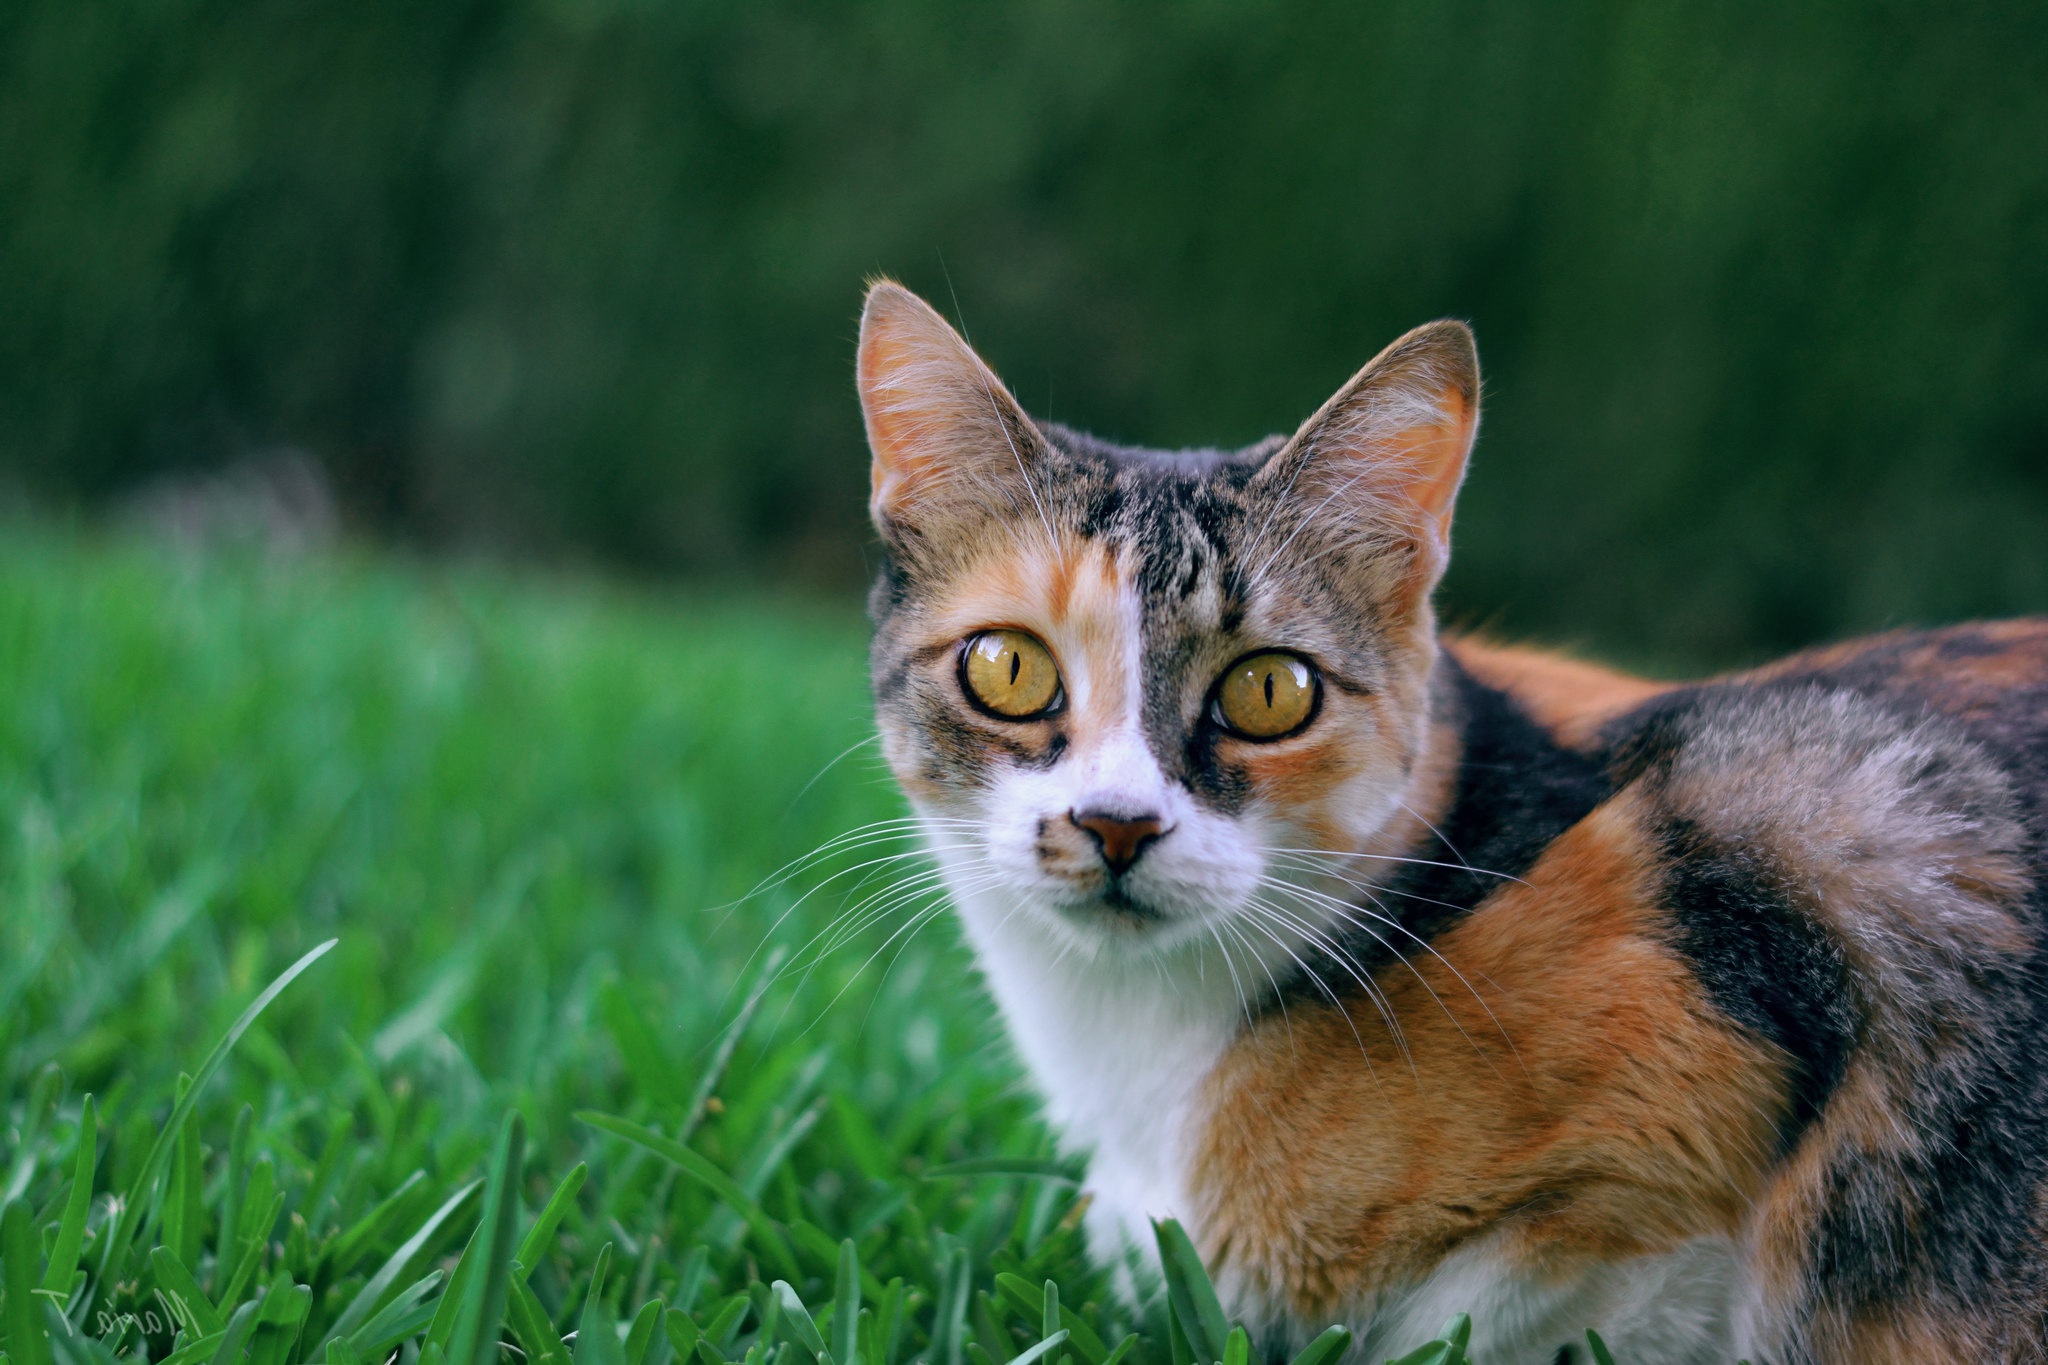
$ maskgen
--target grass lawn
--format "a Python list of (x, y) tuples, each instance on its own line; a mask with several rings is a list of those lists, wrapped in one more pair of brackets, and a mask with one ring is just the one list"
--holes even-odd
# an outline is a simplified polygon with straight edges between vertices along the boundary
[[(132, 1361), (464, 1365), (912, 1365), (1245, 1363), (1197, 1270), (1173, 1269), (1168, 1300), (1136, 1316), (1116, 1307), (1082, 1253), (1075, 1200), (945, 916), (908, 934), (937, 896), (903, 836), (841, 837), (904, 813), (867, 737), (862, 621), (805, 603), (721, 601), (351, 554), (298, 560), (213, 556), (15, 524), (0, 528), (0, 1281), (0, 1337), (11, 1365)], [(1448, 1341), (1422, 1358), (1462, 1359)]]

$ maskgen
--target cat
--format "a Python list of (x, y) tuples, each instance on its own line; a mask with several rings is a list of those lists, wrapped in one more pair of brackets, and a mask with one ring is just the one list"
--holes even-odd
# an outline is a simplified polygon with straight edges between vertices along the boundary
[(1294, 433), (1238, 450), (1129, 449), (1029, 416), (938, 312), (884, 280), (867, 295), (856, 361), (884, 559), (871, 594), (873, 691), (886, 759), (919, 818), (987, 984), (1064, 1146), (1086, 1156), (1090, 1252), (1139, 1293), (1153, 1217), (1181, 1220), (1232, 1311), (1281, 1352), (1337, 1321), (1355, 1329), (1359, 1361), (1413, 1347), (1456, 1310), (1473, 1314), (1472, 1356), (1488, 1365), (1576, 1360), (1591, 1326), (1629, 1363), (2048, 1360), (2048, 618), (1877, 636), (1695, 686), (1652, 682), (1534, 651), (1439, 635), (1431, 604), (1479, 414), (1479, 367), (1468, 327), (1435, 322), (1394, 341)]

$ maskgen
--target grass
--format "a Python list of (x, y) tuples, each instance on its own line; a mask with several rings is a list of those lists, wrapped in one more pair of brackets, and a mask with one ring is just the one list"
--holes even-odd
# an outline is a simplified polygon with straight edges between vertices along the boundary
[[(930, 893), (886, 894), (915, 862), (863, 865), (906, 844), (844, 845), (779, 881), (775, 872), (848, 831), (904, 813), (869, 746), (860, 621), (802, 603), (716, 602), (353, 555), (294, 560), (212, 555), (12, 525), (0, 551), (0, 1341), (10, 1365), (102, 1365), (106, 1362), (535, 1365), (1247, 1365), (1249, 1342), (1225, 1322), (1190, 1251), (1168, 1245), (1169, 1295), (1142, 1313), (1119, 1308), (1082, 1252), (1075, 1187), (1028, 1103), (946, 921), (903, 935)], [(875, 925), (825, 953), (838, 913), (865, 904)], [(1461, 1360), (1450, 1337), (1415, 1358)]]

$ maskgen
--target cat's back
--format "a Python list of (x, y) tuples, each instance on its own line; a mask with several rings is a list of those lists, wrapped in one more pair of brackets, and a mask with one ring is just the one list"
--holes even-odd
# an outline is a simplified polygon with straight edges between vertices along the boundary
[(1953, 719), (1998, 758), (2028, 792), (2037, 818), (2048, 805), (2048, 615), (1968, 624), (1930, 630), (1893, 632), (1799, 654), (1731, 681), (1785, 684), (1810, 683), (1844, 688), (1893, 707), (1914, 708)]
[(1751, 1341), (1765, 1358), (1791, 1357), (1821, 1341), (1851, 1351), (1910, 1338), (1905, 1328), (1870, 1337), (1871, 1322), (1922, 1323), (1927, 1343), (1978, 1352), (1986, 1359), (2031, 1359), (2048, 1324), (2048, 994), (2048, 617), (1888, 634), (1817, 650), (1713, 682), (1663, 691), (1604, 723), (1597, 744), (1618, 791), (1634, 793), (1662, 856), (1661, 897), (1670, 942), (1714, 1007), (1789, 1061), (1790, 1104), (1777, 1125), (1782, 1154), (1747, 1226), (1756, 1299)]

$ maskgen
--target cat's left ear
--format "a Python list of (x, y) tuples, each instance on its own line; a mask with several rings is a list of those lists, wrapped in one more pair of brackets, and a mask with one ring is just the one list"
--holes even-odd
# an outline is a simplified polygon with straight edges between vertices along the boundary
[(942, 528), (970, 526), (985, 518), (1027, 515), (1038, 500), (1029, 475), (1045, 441), (1007, 390), (958, 333), (922, 299), (889, 280), (872, 284), (862, 314), (857, 366), (858, 385), (872, 455), (871, 512), (879, 532), (899, 549), (912, 550)]
[(1462, 322), (1447, 320), (1426, 324), (1397, 339), (1362, 369), (1308, 421), (1256, 477), (1283, 487), (1315, 521), (1349, 528), (1378, 543), (1391, 534), (1411, 539), (1422, 554), (1424, 571), (1433, 582), (1446, 563), (1453, 505), (1478, 428), (1480, 382), (1476, 346), (1470, 329)]

